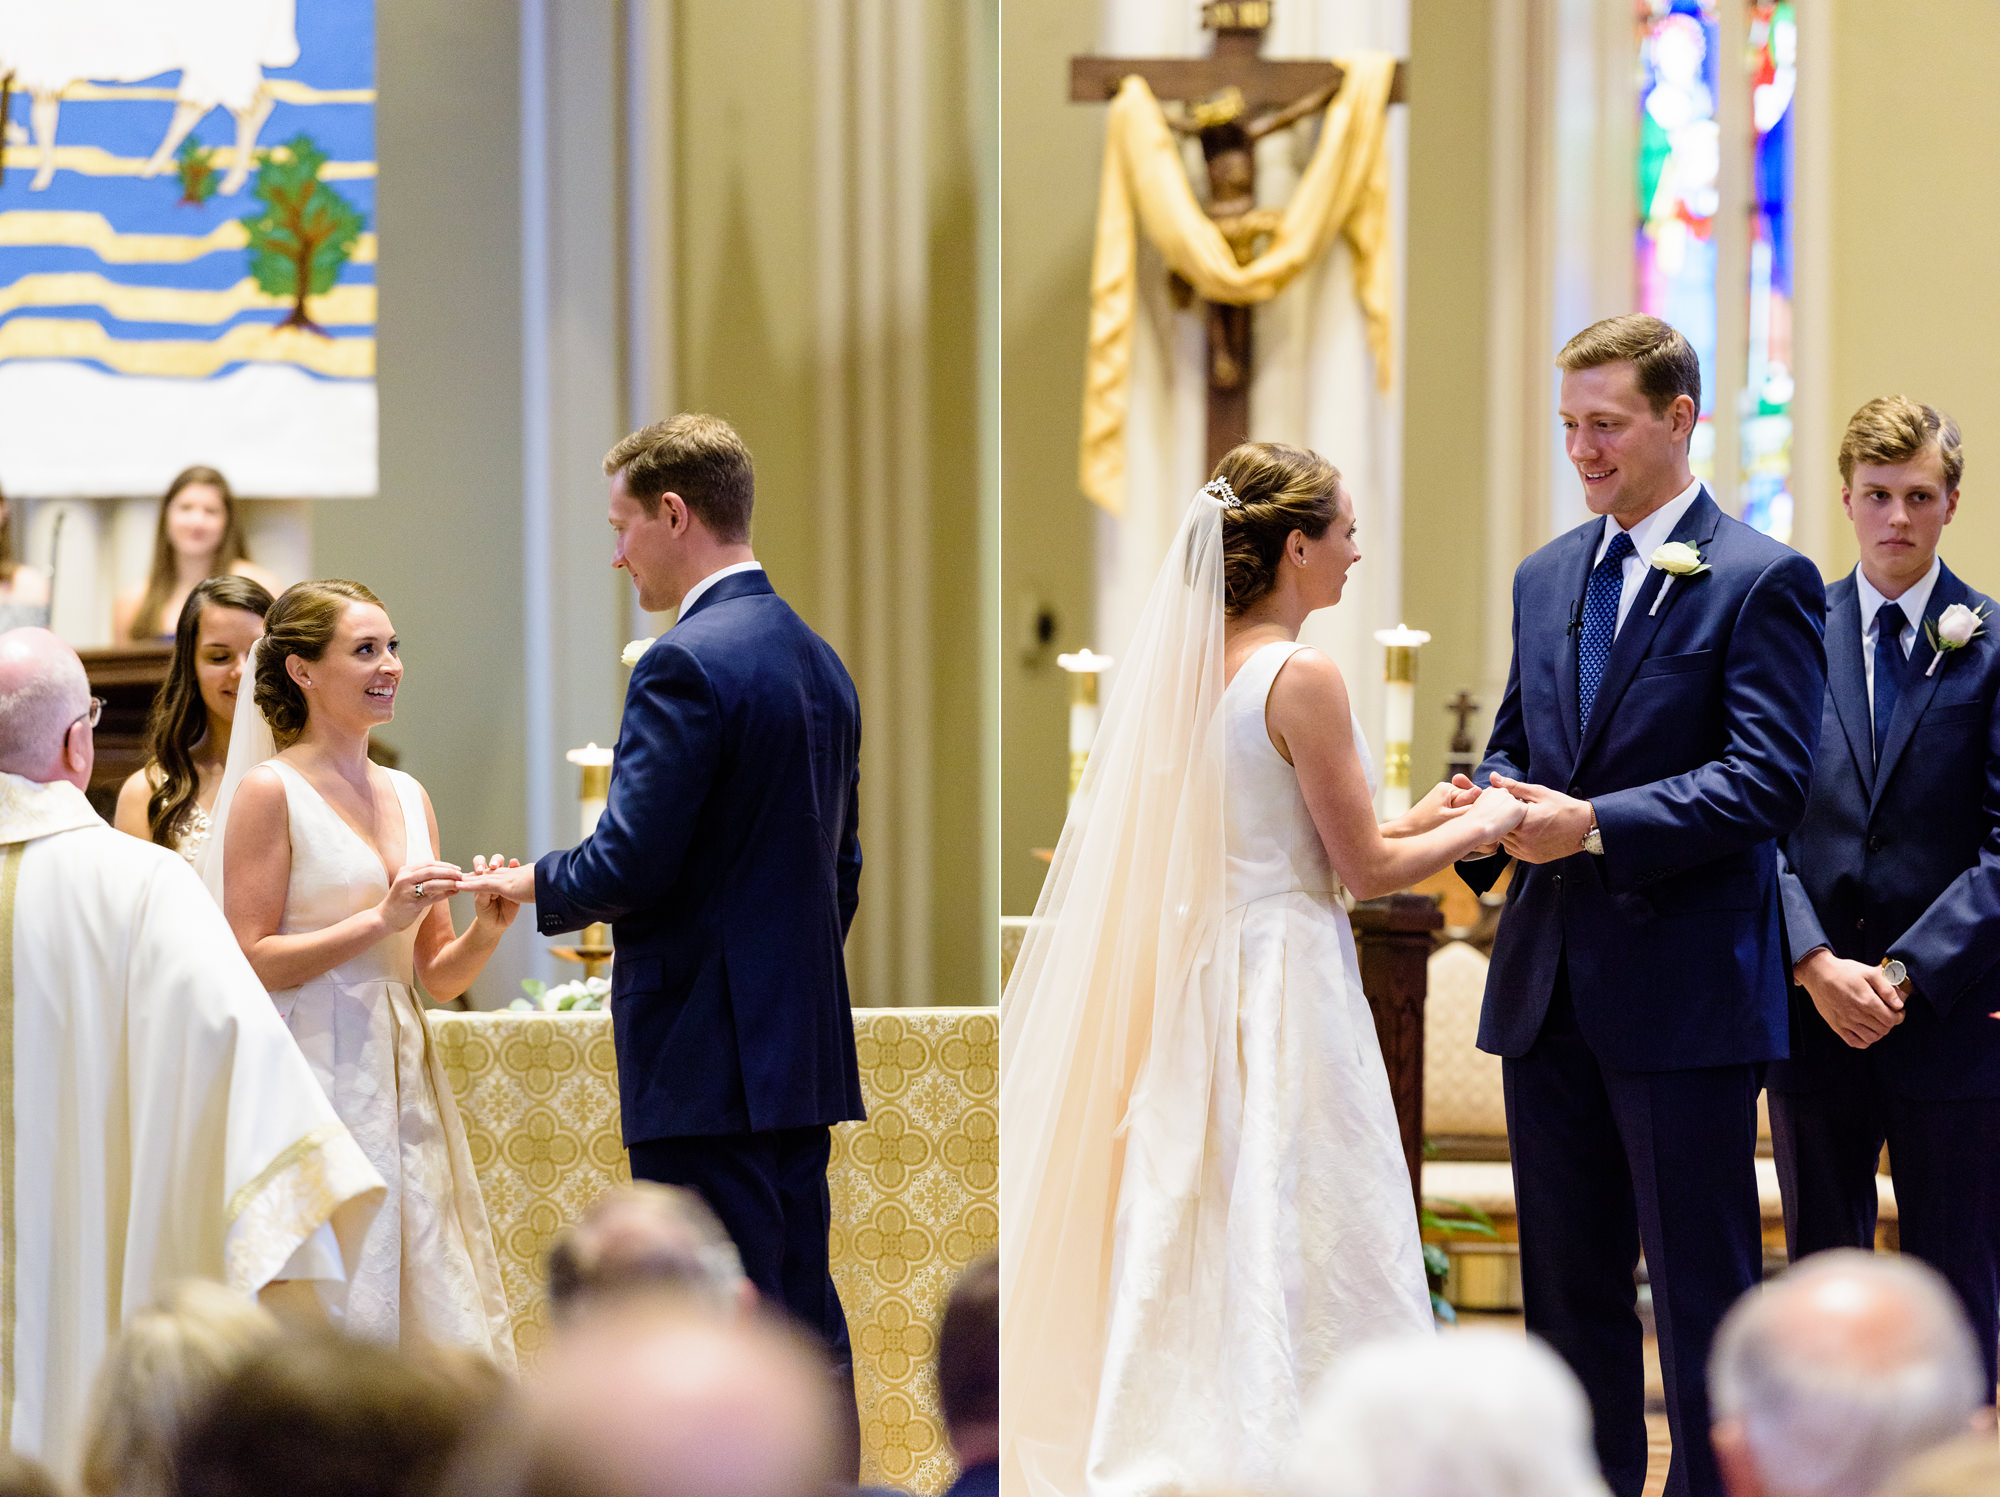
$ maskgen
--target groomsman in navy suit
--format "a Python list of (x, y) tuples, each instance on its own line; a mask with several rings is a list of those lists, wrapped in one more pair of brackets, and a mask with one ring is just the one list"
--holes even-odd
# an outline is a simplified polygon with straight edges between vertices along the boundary
[(1900, 396), (1869, 401), (1851, 419), (1840, 450), (1843, 501), (1859, 542), (1859, 566), (1827, 588), (1827, 687), (1816, 777), (1804, 819), (1785, 842), (1780, 873), (1792, 966), (1791, 1059), (1771, 1068), (1770, 1107), (1790, 1255), (1873, 1245), (1877, 1213), (1876, 1170), (1886, 1140), (1893, 1172), (1901, 1248), (1938, 1268), (1962, 1298), (1986, 1362), (1986, 1391), (1993, 1394), (2000, 1337), (2000, 649), (1991, 638), (1993, 603), (1954, 575), (1937, 555), (1942, 530), (1955, 513), (1963, 464), (1958, 429), (1948, 416)]
[[(1591, 1399), (1600, 1464), (1617, 1497), (1640, 1497), (1647, 1466), (1642, 1340), (1634, 1273), (1644, 1247), (1674, 1448), (1666, 1489), (1674, 1497), (1722, 1497), (1710, 1436), (1704, 1373), (1714, 1332), (1725, 1311), (1761, 1274), (1761, 1226), (1754, 1166), (1757, 1098), (1765, 1063), (1786, 1053), (1786, 991), (1776, 841), (1795, 826), (1806, 803), (1824, 688), (1823, 583), (1810, 561), (1722, 512), (1688, 466), (1700, 398), (1700, 365), (1685, 338), (1657, 318), (1628, 315), (1586, 328), (1562, 350), (1559, 413), (1593, 519), (1535, 552), (1516, 571), (1511, 676), (1478, 777), (1528, 800), (1529, 815), (1503, 845), (1517, 863), (1492, 957), (1478, 1044), (1502, 1057), (1528, 1327), (1570, 1362)], [(1481, 892), (1498, 880), (1502, 858), (1461, 862), (1465, 879)]]

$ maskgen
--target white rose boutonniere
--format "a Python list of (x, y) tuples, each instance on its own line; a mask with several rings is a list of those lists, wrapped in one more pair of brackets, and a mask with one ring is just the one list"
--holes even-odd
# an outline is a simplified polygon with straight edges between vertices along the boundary
[(1649, 611), (1649, 616), (1656, 614), (1674, 578), (1698, 575), (1710, 569), (1696, 547), (1683, 542), (1668, 542), (1657, 548), (1650, 559), (1650, 565), (1667, 573)]
[(1924, 675), (1931, 676), (1946, 652), (1962, 648), (1983, 633), (1986, 604), (1976, 611), (1962, 604), (1953, 604), (1943, 610), (1935, 624), (1928, 629), (1935, 653)]
[(650, 646), (656, 641), (653, 637), (630, 641), (624, 648), (621, 654), (621, 663), (629, 668), (635, 665)]

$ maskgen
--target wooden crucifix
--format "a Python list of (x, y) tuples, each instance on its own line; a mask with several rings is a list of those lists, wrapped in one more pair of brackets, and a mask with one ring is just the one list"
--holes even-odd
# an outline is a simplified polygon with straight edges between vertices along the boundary
[[(1151, 59), (1093, 56), (1071, 58), (1071, 102), (1104, 103), (1114, 97), (1125, 77), (1140, 74), (1160, 101), (1185, 106), (1168, 116), (1175, 131), (1200, 138), (1209, 181), (1208, 211), (1242, 264), (1254, 258), (1258, 242), (1275, 231), (1279, 215), (1256, 207), (1254, 150), (1259, 140), (1323, 110), (1339, 91), (1345, 71), (1329, 60), (1279, 60), (1262, 57), (1260, 48), (1270, 23), (1272, 0), (1210, 0), (1202, 9), (1202, 25), (1217, 34), (1209, 57)], [(1225, 452), (1249, 438), (1249, 402), (1253, 359), (1251, 307), (1207, 303), (1207, 459), (1210, 470)], [(1404, 101), (1406, 64), (1398, 63), (1390, 101)], [(1190, 291), (1176, 276), (1177, 290)]]

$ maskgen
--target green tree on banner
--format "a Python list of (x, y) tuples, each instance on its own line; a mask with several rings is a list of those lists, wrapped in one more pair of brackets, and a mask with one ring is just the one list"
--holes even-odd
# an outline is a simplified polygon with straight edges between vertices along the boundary
[(303, 133), (282, 147), (260, 153), (253, 192), (264, 208), (241, 219), (249, 235), (250, 270), (260, 289), (270, 296), (291, 298), (294, 306), (281, 327), (300, 327), (330, 337), (307, 313), (308, 298), (331, 290), (366, 224), (359, 210), (318, 177), (328, 157)]

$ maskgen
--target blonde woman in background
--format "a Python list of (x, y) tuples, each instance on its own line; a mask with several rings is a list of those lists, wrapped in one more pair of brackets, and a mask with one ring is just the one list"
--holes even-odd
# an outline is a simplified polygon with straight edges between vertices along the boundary
[(83, 1453), (81, 1487), (87, 1497), (174, 1497), (173, 1452), (188, 1419), (241, 1362), (279, 1334), (276, 1319), (258, 1304), (220, 1284), (195, 1278), (178, 1284), (153, 1305), (136, 1314), (108, 1351), (96, 1379)]
[(51, 597), (49, 579), (37, 569), (16, 561), (12, 533), (12, 510), (4, 495), (0, 495), (0, 632), (17, 627), (35, 626), (46, 627), (49, 621)]
[(253, 579), (275, 595), (282, 587), (275, 575), (249, 560), (245, 531), (227, 480), (214, 468), (198, 466), (185, 469), (172, 480), (163, 498), (156, 530), (153, 559), (146, 584), (118, 595), (113, 608), (113, 639), (120, 642), (169, 641), (189, 593), (205, 577), (235, 574)]

